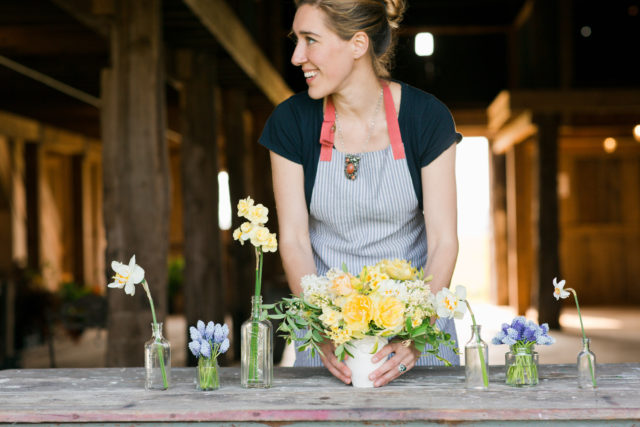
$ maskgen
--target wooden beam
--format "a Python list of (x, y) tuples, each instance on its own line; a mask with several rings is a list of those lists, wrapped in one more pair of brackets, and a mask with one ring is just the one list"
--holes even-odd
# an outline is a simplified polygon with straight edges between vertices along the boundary
[(529, 19), (532, 13), (534, 6), (535, 0), (526, 0), (517, 15), (514, 21), (513, 26), (516, 30), (517, 29), (521, 28)]
[[(73, 17), (78, 21), (88, 28), (94, 31), (105, 39), (109, 39), (109, 22), (104, 18), (93, 13), (104, 14), (106, 8), (105, 4), (108, 1), (104, 0), (99, 2), (83, 0), (51, 0), (53, 3)], [(107, 3), (111, 3), (111, 10), (113, 10), (112, 0)]]
[(487, 109), (487, 126), (490, 131), (495, 132), (498, 130), (508, 121), (512, 114), (511, 107), (511, 95), (510, 91), (502, 90), (491, 103)]
[(0, 64), (34, 80), (46, 85), (67, 95), (86, 103), (100, 109), (100, 99), (89, 94), (57, 80), (47, 75), (18, 63), (4, 56), (0, 55)]
[(293, 94), (293, 93), (251, 37), (249, 33), (224, 0), (184, 0), (185, 3), (202, 22), (240, 66), (244, 71), (264, 93), (275, 106), (289, 97)]
[(532, 121), (532, 115), (530, 111), (524, 111), (518, 116), (503, 126), (501, 130), (497, 132), (492, 140), (492, 149), (495, 154), (501, 154), (506, 152), (511, 147), (523, 141), (536, 133), (537, 129), (536, 125)]
[(478, 35), (501, 34), (505, 34), (510, 30), (510, 26), (504, 25), (420, 25), (416, 26), (401, 26), (398, 34), (402, 37), (410, 37), (422, 32), (428, 32), (434, 35), (450, 35), (461, 36)]
[(640, 89), (597, 89), (575, 90), (517, 90), (509, 92), (509, 108), (513, 111), (528, 109), (536, 113), (576, 113), (580, 112), (603, 113), (640, 113)]

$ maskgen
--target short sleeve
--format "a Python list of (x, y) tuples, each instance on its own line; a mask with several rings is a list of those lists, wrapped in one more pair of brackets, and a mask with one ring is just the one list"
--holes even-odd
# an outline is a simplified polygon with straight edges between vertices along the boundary
[(293, 97), (278, 105), (268, 119), (265, 125), (262, 133), (259, 139), (259, 143), (268, 149), (285, 158), (299, 164), (303, 164), (303, 154), (301, 148), (302, 135), (299, 124), (299, 120), (296, 116), (293, 106)]
[(432, 96), (430, 100), (426, 105), (421, 118), (422, 127), (420, 135), (420, 142), (419, 159), (420, 167), (426, 166), (434, 160), (454, 143), (459, 143), (462, 139), (462, 135), (456, 131), (455, 123), (451, 114), (447, 107), (440, 101)]

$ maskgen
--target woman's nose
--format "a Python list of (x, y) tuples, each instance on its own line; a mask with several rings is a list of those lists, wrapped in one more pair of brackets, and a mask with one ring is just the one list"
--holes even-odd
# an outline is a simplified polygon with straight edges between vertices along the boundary
[(298, 41), (295, 48), (291, 58), (291, 63), (295, 66), (299, 66), (306, 62), (306, 57), (305, 52), (304, 45), (305, 44), (300, 41)]

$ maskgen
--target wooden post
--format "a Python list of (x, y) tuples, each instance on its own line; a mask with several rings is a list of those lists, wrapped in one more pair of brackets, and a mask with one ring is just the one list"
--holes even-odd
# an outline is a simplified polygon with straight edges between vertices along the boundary
[(532, 260), (531, 237), (532, 233), (531, 202), (532, 186), (530, 164), (530, 146), (527, 141), (513, 146), (507, 153), (506, 163), (507, 177), (507, 221), (509, 304), (515, 308), (518, 314), (524, 315), (531, 302), (531, 274)]
[(507, 305), (509, 301), (508, 258), (507, 229), (507, 201), (506, 156), (503, 154), (490, 154), (490, 163), (491, 199), (492, 223), (493, 233), (492, 258), (494, 265), (491, 270), (493, 274), (491, 292), (491, 298), (494, 303), (501, 305)]
[(534, 297), (536, 307), (538, 311), (538, 322), (543, 323), (548, 323), (550, 327), (555, 329), (559, 328), (559, 317), (561, 304), (555, 301), (553, 295), (552, 281), (554, 277), (560, 277), (559, 254), (558, 200), (557, 189), (558, 157), (558, 134), (559, 116), (551, 114), (544, 115), (540, 114), (534, 119), (538, 127), (537, 146), (537, 195), (538, 201), (535, 215), (537, 219), (535, 242), (534, 246), (537, 250), (537, 265), (533, 268), (535, 288)]
[[(241, 220), (237, 217), (237, 201), (250, 195), (255, 199), (256, 195), (253, 192), (254, 151), (252, 147), (252, 125), (251, 114), (246, 108), (247, 96), (245, 91), (237, 89), (226, 89), (224, 93), (223, 129), (225, 137), (225, 156), (227, 160), (227, 169), (229, 176), (230, 195), (232, 212), (232, 230), (236, 228), (241, 224)], [(253, 291), (254, 277), (254, 269), (247, 267), (254, 264), (254, 255), (251, 247), (240, 245), (238, 241), (230, 240), (227, 250), (229, 254), (228, 261), (231, 306), (234, 329), (233, 351), (235, 355), (240, 355), (240, 325), (250, 317), (250, 297)]]
[[(218, 173), (216, 125), (216, 119), (219, 114), (215, 107), (215, 88), (216, 76), (215, 57), (207, 52), (180, 51), (178, 57), (181, 64), (178, 68), (178, 77), (183, 83), (180, 105), (182, 142), (181, 147), (183, 206), (184, 249), (185, 265), (184, 275), (185, 311), (188, 325), (195, 325), (198, 320), (222, 322), (225, 314), (224, 289), (221, 282), (220, 237), (218, 222)], [(192, 363), (195, 359), (188, 358)]]
[[(114, 22), (111, 31), (111, 69), (103, 73), (102, 90), (103, 107), (102, 112), (103, 166), (104, 178), (104, 215), (107, 245), (105, 256), (108, 277), (112, 277), (111, 260), (127, 263), (134, 253), (138, 264), (144, 268), (156, 309), (158, 322), (164, 321), (166, 312), (167, 284), (169, 199), (168, 145), (165, 136), (165, 89), (161, 9), (161, 0), (142, 0), (133, 2), (118, 0), (115, 5)], [(133, 298), (118, 290), (109, 290), (109, 324), (107, 366), (143, 366), (143, 344), (151, 336), (149, 303), (143, 289), (139, 286)]]

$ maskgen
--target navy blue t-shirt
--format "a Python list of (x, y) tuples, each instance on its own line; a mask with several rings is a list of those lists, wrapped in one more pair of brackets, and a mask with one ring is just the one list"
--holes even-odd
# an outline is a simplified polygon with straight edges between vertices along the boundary
[[(454, 143), (460, 142), (463, 136), (456, 131), (452, 115), (445, 105), (432, 95), (404, 83), (400, 83), (402, 88), (401, 100), (398, 119), (401, 136), (404, 144), (409, 170), (420, 209), (422, 209), (422, 195), (421, 168), (429, 164)], [(307, 205), (309, 209), (320, 153), (321, 145), (319, 141), (323, 117), (323, 99), (311, 99), (305, 91), (292, 96), (277, 106), (267, 121), (259, 141), (259, 143), (275, 153), (303, 166), (305, 196)]]

